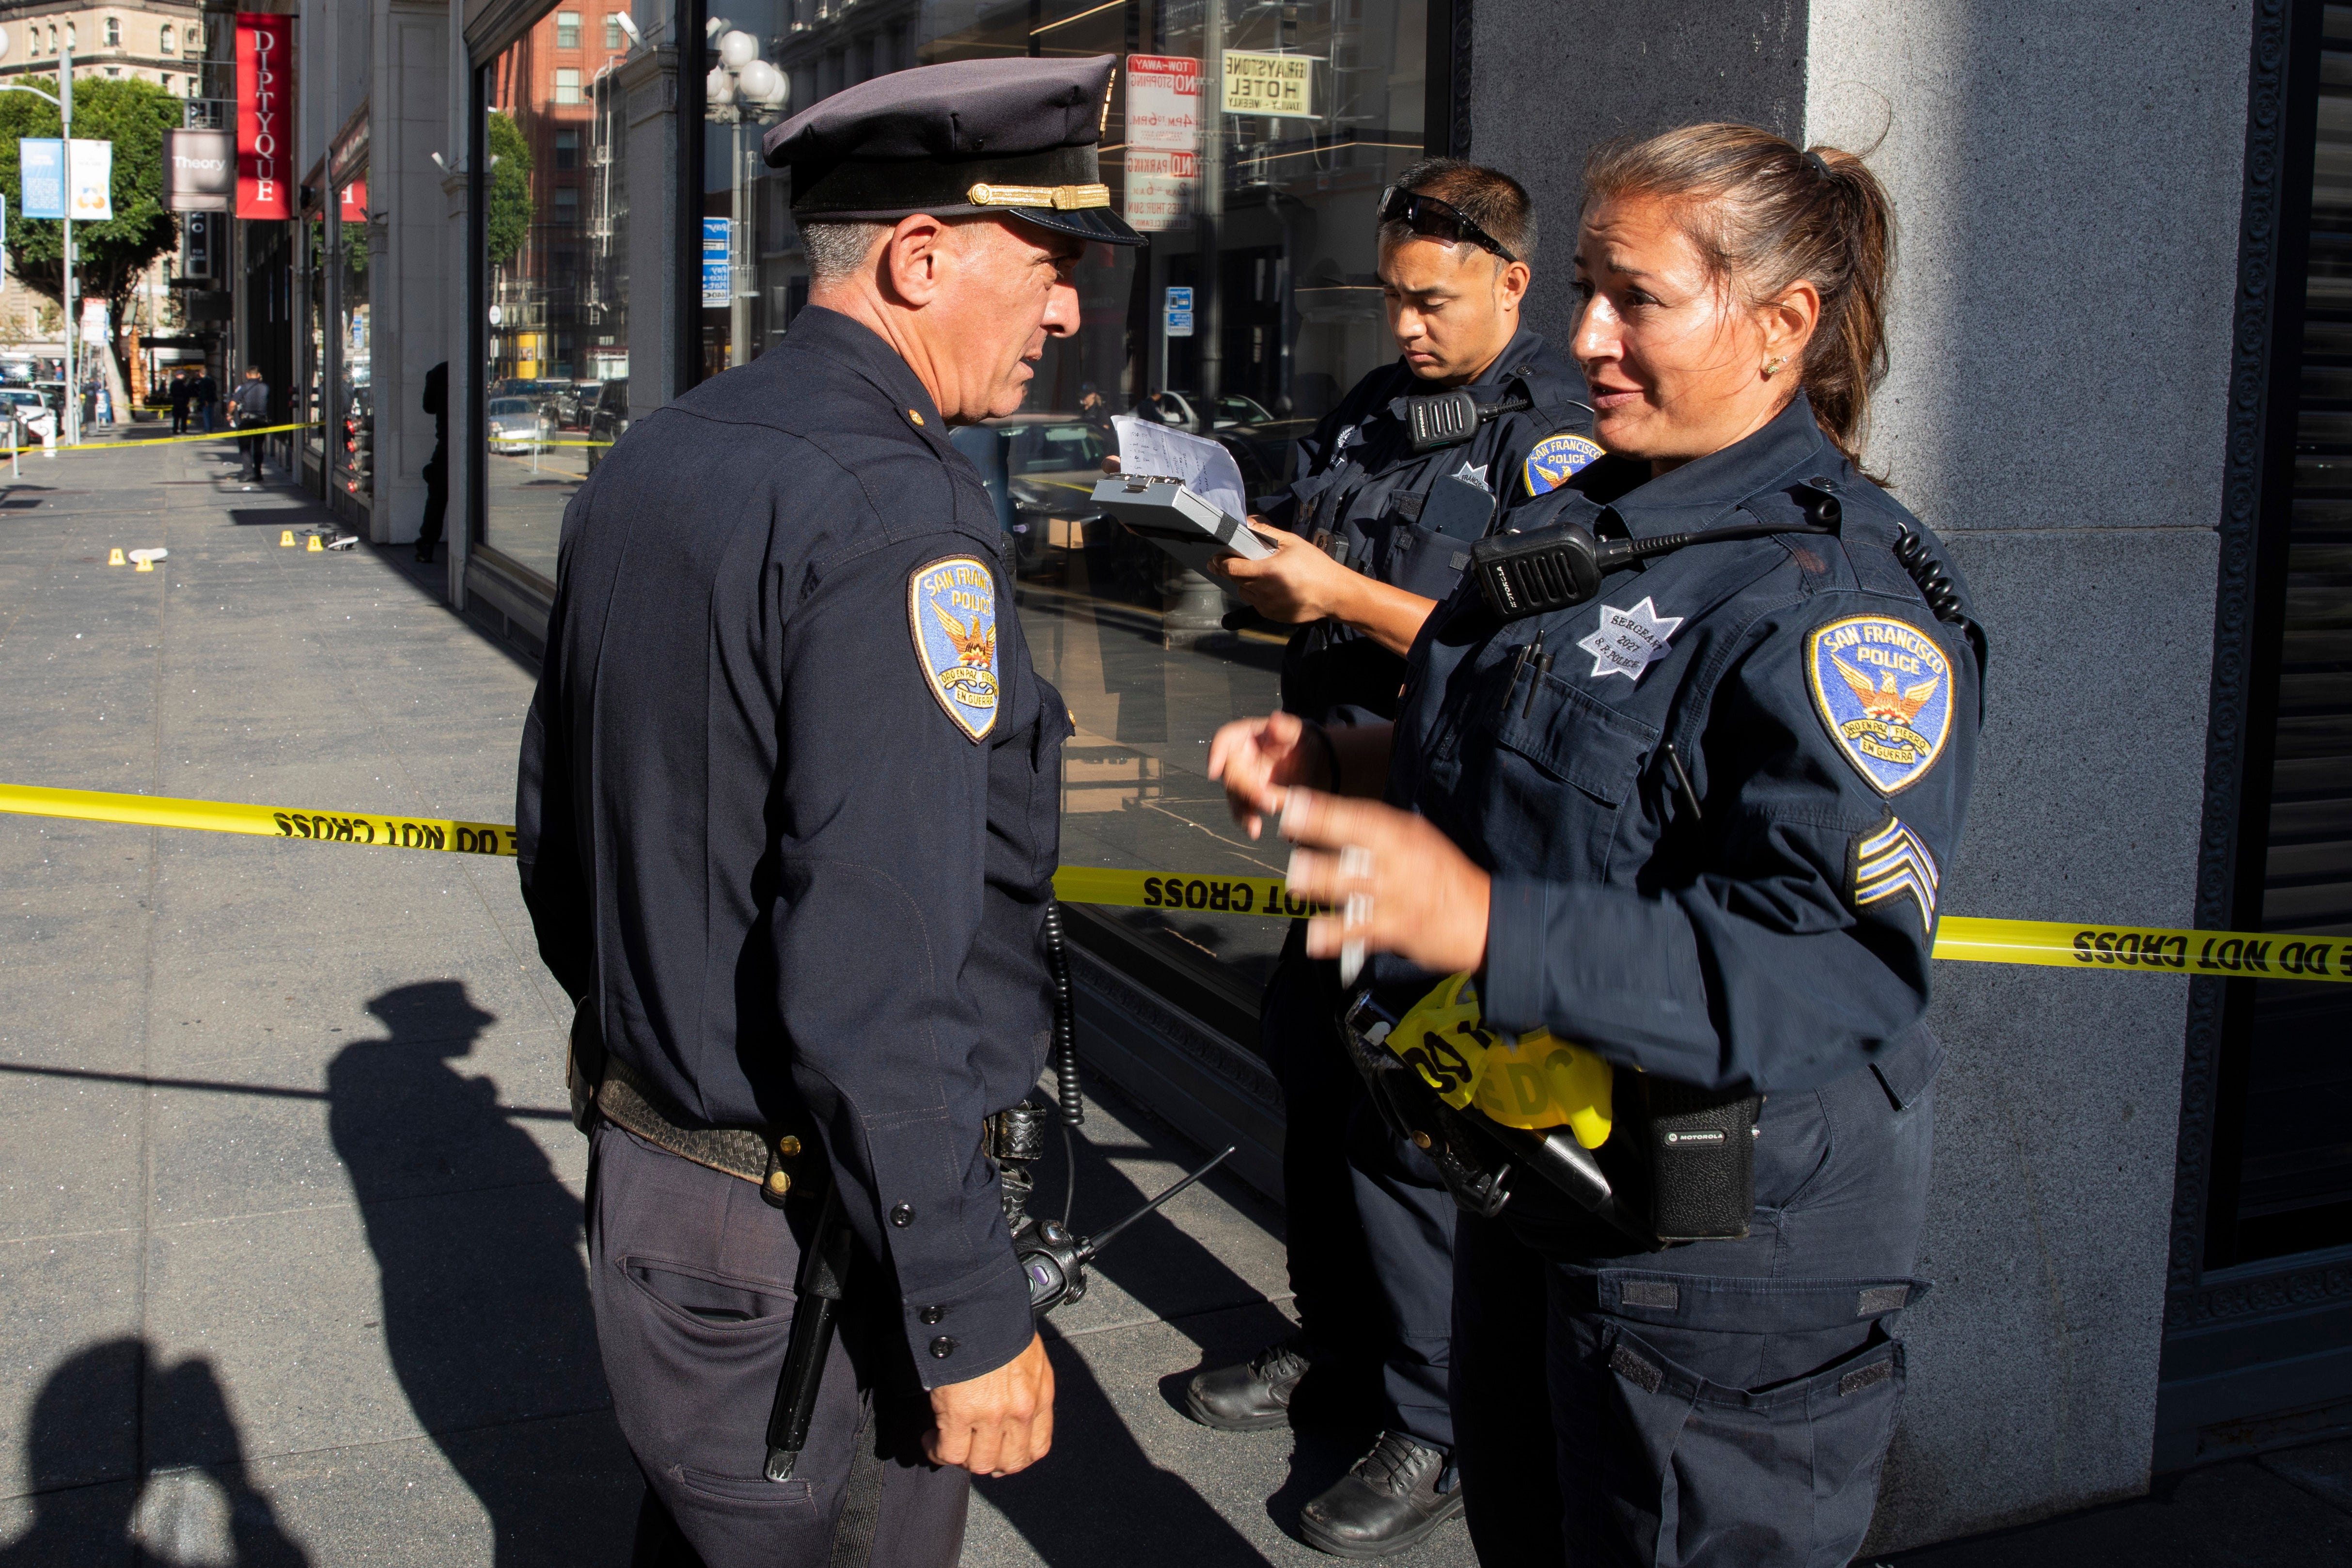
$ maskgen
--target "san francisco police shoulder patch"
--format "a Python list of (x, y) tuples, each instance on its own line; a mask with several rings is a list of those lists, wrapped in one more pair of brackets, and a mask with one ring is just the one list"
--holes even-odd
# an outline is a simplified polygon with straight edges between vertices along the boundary
[(1815, 705), (1833, 741), (1864, 778), (1882, 795), (1895, 795), (1927, 773), (1949, 736), (1953, 699), (1951, 671), (1948, 658), (1930, 637), (1893, 616), (1862, 616), (1837, 620), (1810, 634), (1806, 673)]
[(1559, 487), (1602, 455), (1602, 448), (1587, 437), (1570, 433), (1559, 433), (1543, 439), (1531, 449), (1523, 466), (1528, 497), (1543, 495)]
[(997, 668), (997, 620), (995, 578), (988, 566), (976, 557), (956, 555), (919, 567), (909, 580), (908, 621), (915, 651), (931, 692), (961, 731), (976, 743), (992, 731), (1001, 700)]

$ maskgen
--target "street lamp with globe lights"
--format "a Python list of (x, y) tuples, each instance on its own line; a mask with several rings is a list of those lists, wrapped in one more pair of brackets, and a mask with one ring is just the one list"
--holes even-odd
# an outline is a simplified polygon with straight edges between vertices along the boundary
[(761, 58), (760, 41), (751, 33), (731, 27), (725, 17), (712, 17), (706, 23), (706, 37), (715, 39), (717, 61), (706, 77), (707, 119), (731, 127), (731, 199), (729, 249), (730, 338), (727, 363), (733, 367), (751, 360), (751, 308), (756, 290), (756, 267), (751, 259), (751, 184), (757, 176), (758, 138), (746, 142), (746, 127), (757, 127), (781, 115), (790, 100), (790, 82), (781, 70)]

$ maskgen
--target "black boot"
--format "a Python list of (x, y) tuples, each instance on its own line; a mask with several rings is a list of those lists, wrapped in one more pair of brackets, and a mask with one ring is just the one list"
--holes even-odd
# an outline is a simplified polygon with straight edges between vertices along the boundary
[(415, 558), (420, 563), (432, 564), (435, 557), (435, 542), (419, 540), (415, 544)]
[(1300, 1531), (1309, 1544), (1337, 1557), (1360, 1560), (1384, 1557), (1412, 1547), (1462, 1511), (1462, 1492), (1443, 1452), (1421, 1444), (1405, 1435), (1389, 1430), (1347, 1476), (1303, 1508)]
[(1266, 1429), (1283, 1426), (1287, 1419), (1291, 1401), (1310, 1365), (1297, 1340), (1286, 1340), (1266, 1349), (1246, 1363), (1200, 1373), (1188, 1384), (1185, 1402), (1188, 1414), (1203, 1425), (1219, 1430), (1240, 1431)]

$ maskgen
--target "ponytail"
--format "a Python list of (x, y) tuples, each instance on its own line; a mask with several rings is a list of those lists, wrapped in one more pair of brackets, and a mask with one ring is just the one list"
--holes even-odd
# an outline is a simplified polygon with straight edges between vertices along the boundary
[(1609, 144), (1594, 152), (1585, 169), (1585, 201), (1645, 195), (1666, 203), (1699, 249), (1717, 282), (1753, 306), (1777, 298), (1800, 279), (1810, 281), (1820, 293), (1822, 310), (1803, 355), (1799, 380), (1823, 433), (1859, 470), (1871, 395), (1886, 372), (1885, 301), (1895, 255), (1893, 205), (1878, 179), (1854, 153), (1824, 145), (1802, 152), (1784, 139), (1758, 128), (1717, 122), (1686, 127), (1641, 141)]

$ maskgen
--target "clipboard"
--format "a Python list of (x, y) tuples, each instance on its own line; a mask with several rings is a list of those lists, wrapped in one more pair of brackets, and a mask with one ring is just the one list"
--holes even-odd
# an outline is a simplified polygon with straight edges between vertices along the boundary
[(1245, 521), (1235, 518), (1172, 478), (1121, 474), (1099, 479), (1092, 492), (1091, 500), (1129, 529), (1192, 570), (1206, 574), (1210, 563), (1234, 555), (1257, 561), (1276, 552)]

